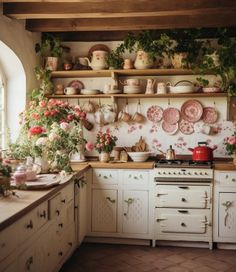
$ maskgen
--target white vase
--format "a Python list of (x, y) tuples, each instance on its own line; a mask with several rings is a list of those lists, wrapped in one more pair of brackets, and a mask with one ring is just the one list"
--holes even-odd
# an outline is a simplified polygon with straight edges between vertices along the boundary
[(49, 171), (50, 166), (46, 156), (41, 156), (43, 157), (36, 157), (34, 162), (35, 164), (38, 168), (37, 170), (39, 170), (36, 172), (43, 173), (48, 173)]

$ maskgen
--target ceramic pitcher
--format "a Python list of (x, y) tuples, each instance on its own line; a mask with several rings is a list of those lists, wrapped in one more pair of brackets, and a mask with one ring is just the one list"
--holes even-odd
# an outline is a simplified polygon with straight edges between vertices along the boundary
[(151, 58), (149, 57), (148, 53), (145, 52), (141, 50), (140, 49), (137, 53), (137, 55), (135, 60), (134, 67), (137, 69), (148, 69), (152, 67), (153, 66), (153, 62)]
[(108, 68), (106, 61), (106, 60), (108, 53), (107, 51), (99, 50), (95, 50), (94, 52), (93, 50), (91, 61), (87, 58), (85, 59), (88, 61), (88, 65), (94, 70), (100, 70)]

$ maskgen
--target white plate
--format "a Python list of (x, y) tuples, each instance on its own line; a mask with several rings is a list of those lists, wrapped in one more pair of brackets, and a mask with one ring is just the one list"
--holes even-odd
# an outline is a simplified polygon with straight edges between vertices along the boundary
[(142, 89), (138, 86), (139, 87), (133, 86), (124, 86), (124, 93), (131, 94), (133, 94), (142, 93)]
[(122, 93), (122, 90), (108, 90), (110, 91), (106, 93), (110, 94), (117, 94)]
[(81, 94), (88, 95), (95, 95), (101, 92), (99, 91), (101, 90), (95, 89), (82, 89), (81, 92)]

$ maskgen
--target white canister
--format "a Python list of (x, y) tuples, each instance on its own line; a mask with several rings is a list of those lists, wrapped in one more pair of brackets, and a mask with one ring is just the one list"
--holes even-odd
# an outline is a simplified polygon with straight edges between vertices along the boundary
[(167, 92), (167, 84), (163, 82), (159, 82), (158, 84), (157, 82), (157, 94), (166, 94)]

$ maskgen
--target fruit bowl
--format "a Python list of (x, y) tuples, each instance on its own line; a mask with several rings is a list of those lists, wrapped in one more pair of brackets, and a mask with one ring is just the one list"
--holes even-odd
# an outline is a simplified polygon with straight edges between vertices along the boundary
[(147, 160), (151, 154), (151, 152), (127, 152), (131, 159), (135, 162), (143, 162)]

